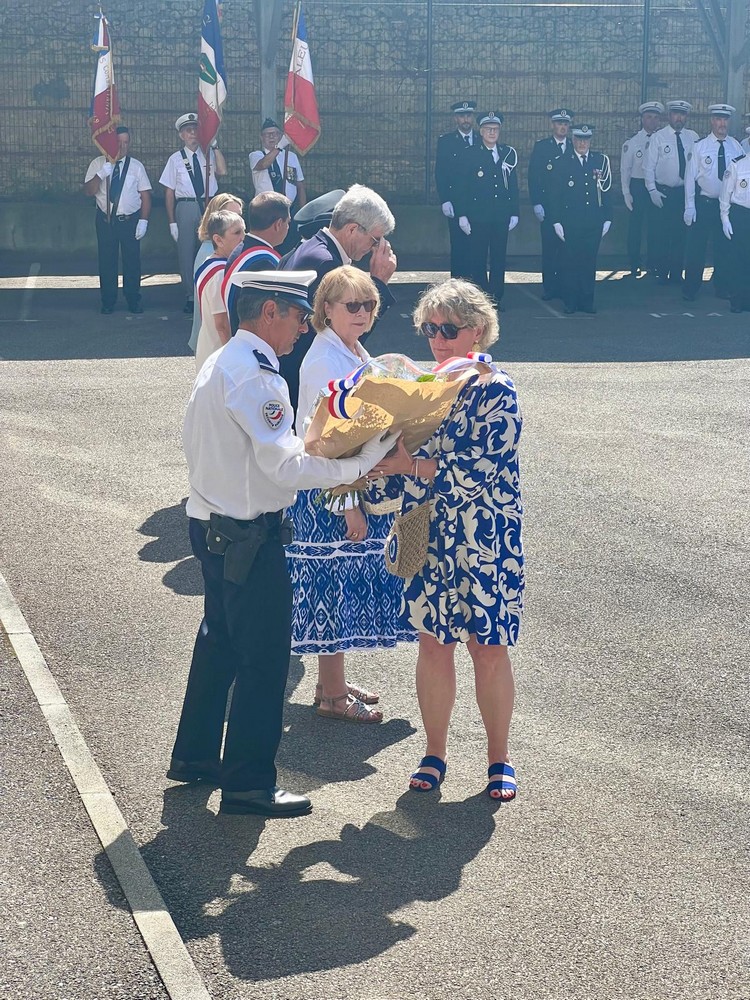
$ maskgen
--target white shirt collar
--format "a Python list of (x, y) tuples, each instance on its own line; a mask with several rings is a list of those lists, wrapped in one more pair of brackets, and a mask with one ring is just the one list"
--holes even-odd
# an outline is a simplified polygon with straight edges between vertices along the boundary
[(279, 370), (279, 362), (275, 352), (268, 342), (264, 340), (250, 330), (240, 327), (235, 335), (235, 338), (247, 343), (253, 350), (257, 350), (265, 356), (273, 367)]
[(272, 249), (276, 249), (267, 241), (252, 231), (248, 231), (248, 235), (252, 236), (256, 240), (260, 243), (266, 245)]
[(362, 356), (352, 351), (332, 328), (328, 327), (316, 335), (340, 350), (353, 360), (355, 365), (359, 365), (370, 359), (370, 356), (364, 347), (360, 344), (358, 349), (362, 352)]
[(343, 264), (348, 265), (352, 263), (352, 259), (346, 252), (341, 244), (331, 232), (328, 227), (323, 227), (321, 231), (323, 233), (332, 241), (338, 250), (342, 259)]

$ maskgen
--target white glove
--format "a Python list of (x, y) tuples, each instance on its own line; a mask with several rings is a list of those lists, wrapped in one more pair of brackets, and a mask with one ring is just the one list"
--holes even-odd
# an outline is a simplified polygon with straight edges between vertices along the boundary
[(632, 212), (633, 210), (633, 198), (631, 192), (624, 192), (623, 195), (625, 204), (628, 210)]
[(693, 207), (692, 209), (686, 209), (684, 213), (683, 218), (685, 225), (688, 226), (692, 225), (696, 220), (696, 211)]
[(459, 226), (461, 229), (467, 236), (471, 235), (471, 226), (467, 217), (463, 216), (459, 218)]
[(543, 222), (545, 218), (545, 212), (543, 207), (541, 204), (533, 205), (533, 211), (536, 218), (539, 223)]
[(400, 433), (389, 433), (382, 441), (379, 434), (378, 434), (365, 443), (356, 457), (359, 461), (360, 467), (359, 476), (363, 476), (373, 468), (395, 445)]
[(97, 176), (104, 180), (112, 175), (113, 171), (113, 164), (107, 161), (100, 168), (97, 172)]
[(602, 237), (606, 236), (611, 226), (611, 221), (606, 221), (603, 223), (602, 232)]
[(454, 217), (454, 209), (452, 204), (450, 201), (446, 201), (446, 202), (442, 204), (441, 209), (443, 214), (446, 218), (453, 219)]
[(215, 137), (209, 144), (211, 149), (216, 150), (218, 147), (218, 141)]
[(553, 226), (554, 231), (560, 240), (564, 242), (565, 241), (564, 230), (562, 224), (556, 222)]
[(721, 221), (724, 234), (727, 239), (731, 240), (733, 233), (733, 229), (730, 222), (728, 218)]
[(290, 145), (290, 141), (286, 135), (282, 135), (282, 136), (277, 145), (277, 148), (282, 151)]
[(519, 219), (517, 216), (511, 216), (509, 222), (508, 231), (511, 231), (518, 225)]
[(135, 232), (135, 239), (138, 240), (142, 239), (145, 235), (148, 227), (148, 220), (140, 219), (137, 224)]
[(650, 198), (652, 202), (657, 208), (662, 209), (664, 197), (661, 192), (656, 189), (648, 192)]
[(179, 231), (176, 223), (171, 223), (169, 226), (170, 234), (173, 240), (177, 243)]

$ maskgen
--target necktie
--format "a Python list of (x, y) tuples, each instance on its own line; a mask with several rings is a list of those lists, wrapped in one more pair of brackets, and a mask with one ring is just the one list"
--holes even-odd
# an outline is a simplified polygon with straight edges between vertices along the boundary
[(582, 164), (584, 168), (586, 167), (587, 163), (587, 157), (585, 154), (582, 158)]
[(684, 180), (686, 162), (684, 148), (679, 131), (676, 135), (676, 140), (679, 162), (679, 178)]
[(205, 192), (204, 181), (198, 157), (197, 152), (193, 154), (193, 170), (195, 182), (195, 193), (198, 198), (202, 198)]
[(114, 167), (110, 183), (110, 192), (109, 194), (111, 205), (116, 206), (118, 202), (122, 186), (121, 169), (121, 161), (117, 161)]
[(464, 142), (465, 146), (470, 146), (470, 142), (469, 137), (470, 136), (466, 135), (464, 137)]
[(724, 140), (719, 140), (718, 167), (718, 177), (721, 181), (726, 170), (726, 162), (725, 155)]

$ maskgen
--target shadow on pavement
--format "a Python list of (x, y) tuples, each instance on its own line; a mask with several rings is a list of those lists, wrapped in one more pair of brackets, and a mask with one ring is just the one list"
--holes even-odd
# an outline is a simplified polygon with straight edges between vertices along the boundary
[[(414, 926), (391, 915), (415, 901), (439, 901), (458, 891), (464, 867), (473, 860), (495, 833), (495, 813), (500, 806), (482, 793), (461, 802), (442, 803), (438, 796), (402, 795), (393, 810), (374, 814), (362, 829), (347, 823), (338, 836), (292, 849), (278, 866), (255, 866), (251, 860), (266, 822), (262, 818), (217, 816), (206, 807), (210, 791), (198, 785), (165, 790), (161, 832), (141, 850), (183, 938), (190, 940), (218, 934), (228, 973), (242, 980), (259, 981), (343, 967), (366, 961), (418, 932)], [(103, 853), (95, 859), (98, 873), (107, 862)]]
[(192, 554), (188, 533), (188, 521), (185, 509), (187, 497), (179, 503), (156, 511), (146, 519), (138, 529), (139, 533), (148, 536), (153, 536), (153, 540), (146, 542), (138, 553), (140, 559), (147, 562), (162, 563), (177, 563), (164, 574), (163, 584), (176, 593), (185, 596), (203, 596), (202, 576), (198, 562)]

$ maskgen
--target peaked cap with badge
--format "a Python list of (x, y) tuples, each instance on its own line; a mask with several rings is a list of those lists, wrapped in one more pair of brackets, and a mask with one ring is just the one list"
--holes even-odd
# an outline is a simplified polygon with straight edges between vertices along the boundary
[(187, 126), (198, 126), (198, 115), (194, 111), (183, 115), (178, 118), (175, 123), (175, 129), (179, 132)]
[(638, 113), (641, 115), (648, 112), (660, 114), (664, 114), (665, 108), (661, 102), (655, 101), (648, 101), (641, 104), (638, 109)]
[(451, 110), (453, 114), (473, 114), (476, 110), (476, 101), (466, 100), (456, 102), (451, 105)]
[(558, 108), (549, 112), (548, 116), (551, 122), (565, 122), (571, 124), (575, 113), (565, 108)]
[(231, 284), (235, 285), (242, 291), (250, 291), (263, 294), (267, 292), (267, 297), (281, 299), (307, 312), (312, 312), (313, 306), (308, 297), (310, 285), (317, 279), (317, 273), (311, 269), (304, 271), (255, 271), (235, 272), (230, 279)]

